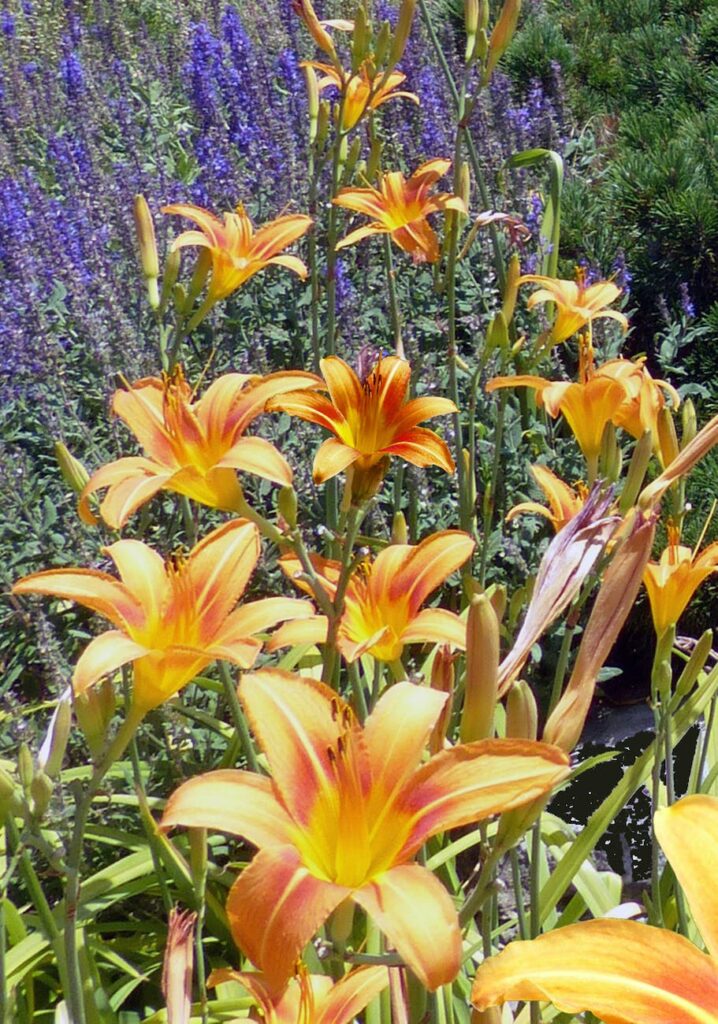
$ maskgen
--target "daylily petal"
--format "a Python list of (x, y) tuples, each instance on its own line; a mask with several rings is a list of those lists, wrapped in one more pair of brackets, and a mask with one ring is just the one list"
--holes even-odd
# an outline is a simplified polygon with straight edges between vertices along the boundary
[(309, 618), (287, 622), (277, 629), (266, 643), (265, 648), (269, 653), (286, 646), (294, 646), (306, 644), (326, 644), (328, 628), (328, 620), (326, 616), (316, 615)]
[(269, 762), (275, 783), (289, 812), (298, 823), (306, 824), (317, 796), (328, 789), (336, 787), (336, 777), (328, 749), (333, 750), (343, 730), (342, 715), (345, 704), (331, 689), (316, 680), (276, 670), (244, 674), (240, 684), (239, 694), (256, 737)]
[(369, 224), (358, 228), (352, 231), (336, 243), (335, 249), (338, 250), (359, 242), (365, 238), (379, 234), (386, 234), (390, 230), (380, 222), (373, 222)]
[(151, 710), (172, 697), (213, 661), (215, 656), (206, 650), (178, 644), (163, 650), (152, 650), (134, 663), (133, 682), (133, 703), (147, 711)]
[(357, 461), (361, 456), (361, 452), (341, 442), (335, 438), (328, 438), (322, 443), (315, 456), (313, 467), (313, 481), (318, 485), (335, 476)]
[(437, 465), (449, 474), (453, 474), (455, 467), (454, 461), (445, 442), (429, 429), (420, 427), (414, 427), (400, 436), (393, 442), (382, 449), (383, 453), (398, 455), (407, 461), (422, 468), (431, 465)]
[(718, 1001), (718, 968), (713, 960), (700, 952), (685, 938), (665, 930), (629, 921), (593, 920), (557, 929), (530, 942), (513, 942), (500, 954), (484, 962), (479, 969), (472, 991), (472, 1003), (480, 1010), (513, 999), (551, 1001), (562, 1011), (573, 1014), (588, 1010), (609, 1024), (715, 1024)]
[[(149, 478), (155, 478), (159, 475), (164, 480), (169, 474), (160, 472), (157, 463), (142, 457), (126, 457), (107, 464), (93, 473), (81, 493), (78, 500), (78, 512), (83, 521), (93, 526), (98, 521), (89, 508), (88, 498), (98, 490), (107, 487), (112, 487), (131, 478), (136, 479), (138, 486), (142, 487)], [(120, 528), (114, 523), (107, 523), (114, 528)]]
[(332, 203), (373, 218), (381, 218), (385, 212), (381, 193), (372, 188), (344, 188), (339, 190)]
[[(474, 540), (461, 530), (447, 530), (431, 535), (418, 544), (395, 577), (390, 589), (390, 595), (398, 599), (408, 599), (410, 607), (415, 613), (428, 596), (471, 556), (475, 546)], [(377, 564), (382, 558), (382, 552), (377, 558)]]
[(193, 549), (185, 569), (191, 581), (196, 598), (196, 605), (203, 635), (212, 638), (239, 597), (243, 592), (256, 564), (260, 551), (259, 532), (254, 524), (242, 519), (229, 522), (214, 531)]
[(372, 784), (377, 787), (377, 799), (381, 805), (388, 804), (419, 765), (431, 731), (446, 702), (447, 695), (427, 687), (419, 686), (406, 681), (398, 683), (386, 690), (367, 719), (364, 728), (364, 737), (370, 761), (378, 767), (372, 774)]
[(266, 265), (276, 265), (292, 271), (298, 275), (304, 281), (308, 275), (308, 270), (304, 262), (298, 257), (287, 254), (283, 254), (272, 257), (266, 261)]
[(316, 1000), (314, 1024), (348, 1024), (355, 1019), (374, 997), (384, 990), (389, 983), (389, 971), (386, 967), (369, 965), (353, 969), (333, 985), (322, 998)]
[(165, 808), (160, 827), (166, 830), (178, 826), (214, 829), (242, 837), (259, 848), (267, 846), (283, 846), (291, 842), (292, 820), (278, 799), (270, 779), (252, 772), (230, 769), (209, 772), (190, 779), (179, 787), (170, 797)]
[(280, 597), (271, 597), (244, 604), (228, 616), (223, 626), (215, 638), (216, 644), (231, 644), (234, 640), (251, 636), (272, 628), (280, 621), (289, 620), (307, 620), (314, 617), (314, 606), (309, 602), (299, 599)]
[(133, 433), (148, 456), (165, 466), (171, 466), (174, 462), (172, 445), (164, 425), (163, 408), (163, 400), (164, 390), (161, 381), (155, 378), (147, 378), (136, 382), (130, 389), (119, 390), (114, 393), (112, 401), (112, 411), (122, 419)]
[(354, 898), (375, 921), (423, 985), (432, 991), (441, 985), (450, 983), (457, 975), (461, 962), (461, 941), (456, 912), (452, 900), (439, 881), (424, 868), (415, 864), (401, 864), (390, 869), (354, 893)]
[(432, 608), (419, 611), (402, 632), (400, 638), (404, 644), (417, 643), (427, 643), (450, 644), (462, 650), (466, 648), (466, 622), (462, 621), (456, 614), (442, 608)]
[(398, 809), (413, 812), (414, 818), (411, 834), (402, 852), (402, 859), (410, 857), (430, 836), (528, 803), (546, 794), (569, 775), (569, 758), (561, 749), (547, 744), (525, 740), (480, 740), (440, 752), (413, 775), (398, 805)]
[(363, 396), (362, 385), (353, 369), (343, 360), (335, 356), (331, 356), (321, 360), (320, 367), (327, 384), (331, 401), (344, 419), (348, 419), (352, 411), (361, 404)]
[(100, 513), (103, 520), (110, 528), (119, 530), (124, 526), (132, 514), (169, 483), (172, 478), (172, 472), (155, 472), (151, 474), (141, 472), (125, 478), (111, 486), (100, 505)]
[(114, 672), (122, 666), (147, 654), (147, 649), (130, 638), (124, 633), (117, 630), (111, 630), (96, 636), (83, 651), (76, 664), (73, 675), (73, 689), (76, 694), (81, 694), (104, 676)]
[(327, 397), (311, 391), (297, 391), (290, 394), (269, 400), (267, 404), (268, 411), (281, 410), (324, 427), (336, 434), (345, 421), (344, 418)]
[(447, 415), (456, 412), (457, 408), (454, 402), (442, 397), (425, 396), (408, 401), (401, 409), (398, 416), (394, 421), (393, 425), (397, 433), (401, 434), (425, 420), (441, 415)]
[(290, 466), (273, 444), (263, 438), (246, 436), (239, 438), (217, 463), (217, 467), (227, 467), (249, 472), (286, 486), (291, 484), (293, 476)]
[(264, 973), (272, 986), (279, 988), (287, 982), (303, 949), (329, 915), (351, 893), (347, 888), (316, 878), (301, 864), (298, 852), (293, 846), (273, 846), (262, 849), (233, 885), (228, 897), (226, 908), (234, 941)]
[(167, 489), (186, 496), (199, 503), (231, 512), (236, 510), (242, 494), (235, 472), (228, 468), (212, 468), (204, 473), (192, 464), (180, 469), (169, 478), (165, 485)]
[(146, 624), (156, 621), (159, 617), (166, 591), (167, 577), (164, 561), (160, 555), (145, 544), (135, 540), (128, 539), (119, 541), (103, 549), (103, 552), (112, 558), (128, 591), (137, 601), (144, 611)]
[[(656, 813), (654, 823), (656, 835), (688, 899), (693, 916), (709, 952), (714, 958), (718, 958), (718, 890), (711, 880), (715, 878), (718, 861), (718, 798), (704, 795), (686, 796), (671, 806)], [(718, 1007), (718, 1000), (713, 1007)]]
[(141, 626), (144, 619), (144, 611), (139, 603), (124, 585), (108, 574), (97, 570), (68, 568), (37, 572), (25, 577), (13, 585), (11, 593), (18, 594), (35, 593), (75, 601), (97, 612), (119, 627)]

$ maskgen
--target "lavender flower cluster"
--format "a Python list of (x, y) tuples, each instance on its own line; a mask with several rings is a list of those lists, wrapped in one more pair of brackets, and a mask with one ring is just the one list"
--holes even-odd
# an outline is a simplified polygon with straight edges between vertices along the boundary
[[(33, 395), (47, 378), (75, 359), (107, 381), (120, 364), (129, 375), (155, 368), (146, 338), (141, 283), (132, 267), (136, 258), (129, 214), (134, 193), (145, 192), (155, 213), (163, 203), (186, 199), (220, 211), (248, 199), (251, 213), (261, 221), (288, 208), (303, 209), (307, 198), (305, 92), (298, 61), (313, 51), (288, 0), (270, 0), (261, 7), (199, 0), (155, 5), (153, 19), (145, 20), (105, 0), (16, 0), (0, 14), (0, 269), (4, 282), (6, 314), (0, 322), (0, 391), (4, 397)], [(509, 153), (533, 145), (561, 145), (560, 82), (549, 96), (536, 84), (521, 104), (515, 103), (508, 80), (498, 72), (475, 112), (472, 125), (496, 207), (536, 217), (540, 200), (520, 181), (515, 194), (497, 192), (498, 172)], [(421, 23), (416, 22), (402, 65), (409, 89), (421, 96), (421, 107), (399, 102), (383, 108), (388, 158), (412, 170), (429, 157), (452, 154), (451, 99)], [(349, 316), (354, 289), (340, 264), (339, 304)], [(458, 48), (447, 23), (442, 42), (452, 64), (458, 65)], [(395, 20), (397, 6), (380, 0), (375, 16)], [(160, 246), (165, 245), (169, 225), (158, 216)]]

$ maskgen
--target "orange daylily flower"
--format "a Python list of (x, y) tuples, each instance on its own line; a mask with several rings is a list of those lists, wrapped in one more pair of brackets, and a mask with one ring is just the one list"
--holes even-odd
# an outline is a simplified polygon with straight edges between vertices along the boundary
[(686, 938), (664, 929), (631, 921), (602, 919), (564, 926), (533, 940), (512, 943), (496, 957), (486, 960), (479, 968), (472, 991), (472, 1002), (479, 1011), (512, 1000), (550, 1001), (560, 1010), (572, 1015), (588, 1010), (608, 1024), (713, 1024), (717, 1019), (718, 983), (718, 798), (700, 795), (686, 797), (655, 815), (655, 832), (686, 895), (709, 952), (705, 954)]
[(665, 406), (665, 394), (670, 397), (673, 410), (680, 407), (680, 398), (674, 387), (666, 381), (653, 378), (645, 366), (645, 356), (634, 360), (628, 360), (621, 358), (610, 360), (595, 370), (595, 377), (607, 377), (621, 382), (626, 392), (626, 398), (615, 414), (613, 422), (624, 429), (635, 438), (640, 438), (648, 430), (652, 431), (654, 446), (658, 446), (658, 415)]
[(229, 969), (215, 969), (208, 978), (208, 986), (213, 987), (228, 982), (239, 982), (256, 1001), (259, 1012), (250, 1011), (248, 1019), (259, 1024), (350, 1024), (376, 995), (389, 985), (389, 970), (382, 966), (365, 966), (354, 969), (335, 982), (327, 975), (310, 975), (301, 964), (295, 976), (284, 990), (279, 991), (269, 984), (262, 972), (241, 972)]
[(384, 692), (362, 729), (349, 706), (330, 688), (312, 679), (277, 671), (244, 674), (239, 687), (240, 699), (272, 772), (272, 779), (242, 770), (214, 771), (187, 781), (169, 798), (161, 825), (166, 829), (177, 825), (218, 829), (247, 839), (260, 850), (229, 891), (227, 912), (234, 939), (275, 988), (287, 981), (302, 950), (333, 910), (349, 898), (368, 912), (424, 986), (432, 990), (456, 977), (461, 961), (461, 939), (454, 903), (438, 880), (412, 859), (429, 836), (526, 803), (546, 793), (568, 774), (568, 756), (551, 746), (529, 741), (487, 740), (454, 747), (421, 764), (423, 749), (447, 695), (405, 681)]
[(582, 509), (589, 493), (585, 485), (579, 483), (575, 489), (560, 479), (546, 466), (536, 464), (529, 467), (536, 482), (546, 496), (549, 508), (533, 501), (519, 503), (510, 510), (506, 517), (506, 521), (511, 521), (519, 515), (527, 513), (540, 515), (549, 520), (557, 533)]
[(283, 485), (291, 484), (292, 472), (284, 457), (266, 439), (243, 436), (248, 425), (263, 412), (268, 398), (284, 392), (321, 384), (319, 377), (299, 371), (270, 374), (265, 378), (235, 373), (222, 375), (198, 401), (179, 367), (170, 378), (144, 378), (126, 390), (117, 390), (112, 399), (112, 411), (124, 420), (146, 452), (146, 457), (126, 457), (105, 465), (93, 474), (80, 495), (78, 510), (82, 520), (91, 524), (97, 521), (89, 507), (88, 497), (102, 487), (109, 488), (99, 510), (105, 523), (119, 530), (137, 509), (162, 489), (174, 491), (201, 503), (227, 511), (237, 511), (242, 493), (235, 470), (250, 472)]
[(185, 231), (174, 240), (171, 252), (187, 246), (199, 246), (207, 249), (211, 257), (212, 271), (207, 297), (207, 303), (214, 303), (228, 296), (255, 274), (269, 265), (279, 265), (295, 272), (304, 280), (307, 275), (307, 267), (298, 257), (283, 254), (283, 250), (303, 235), (313, 222), (307, 215), (286, 215), (278, 217), (256, 231), (242, 204), (238, 204), (235, 212), (224, 212), (222, 221), (210, 212), (196, 205), (179, 203), (163, 207), (161, 212), (181, 216), (193, 221), (201, 229)]
[(357, 124), (367, 110), (374, 110), (386, 102), (401, 97), (410, 99), (418, 105), (420, 101), (416, 94), (406, 91), (397, 91), (398, 87), (406, 80), (406, 75), (399, 71), (393, 71), (386, 75), (375, 68), (372, 61), (364, 59), (357, 73), (349, 74), (337, 67), (324, 63), (312, 61), (302, 62), (302, 66), (309, 66), (323, 73), (323, 77), (318, 80), (317, 87), (320, 92), (327, 88), (334, 87), (338, 88), (343, 97), (343, 108), (341, 126), (342, 132), (348, 132)]
[(611, 281), (600, 281), (586, 287), (581, 273), (576, 282), (530, 274), (521, 276), (518, 283), (536, 283), (544, 286), (531, 294), (527, 302), (527, 308), (531, 311), (536, 305), (549, 302), (556, 305), (557, 314), (547, 339), (548, 344), (556, 344), (564, 341), (597, 318), (608, 317), (619, 322), (624, 332), (628, 330), (628, 319), (620, 312), (606, 308), (621, 294), (621, 289)]
[(372, 223), (354, 230), (337, 244), (337, 250), (374, 234), (389, 233), (393, 241), (402, 249), (411, 254), (415, 263), (438, 261), (440, 254), (438, 238), (427, 220), (429, 214), (441, 211), (454, 210), (464, 214), (468, 213), (465, 202), (461, 197), (448, 193), (429, 196), (430, 189), (449, 169), (452, 161), (438, 158), (422, 164), (407, 181), (401, 172), (389, 172), (382, 176), (379, 189), (371, 188), (358, 189), (342, 188), (333, 200), (334, 203), (374, 218)]
[(85, 649), (75, 667), (72, 683), (75, 694), (81, 694), (103, 677), (131, 661), (134, 665), (133, 704), (147, 711), (173, 696), (214, 660), (225, 659), (244, 668), (251, 667), (263, 643), (253, 636), (290, 617), (308, 617), (314, 609), (308, 602), (280, 597), (265, 598), (232, 610), (245, 588), (260, 555), (259, 531), (252, 523), (239, 519), (221, 525), (195, 546), (186, 558), (165, 562), (155, 550), (137, 540), (121, 540), (101, 550), (114, 561), (121, 579), (99, 570), (67, 568), (37, 572), (17, 582), (11, 590), (16, 594), (38, 593), (78, 602), (107, 618), (116, 628), (96, 636)]
[(456, 405), (448, 399), (439, 397), (423, 397), (407, 401), (411, 372), (408, 362), (394, 356), (381, 358), (362, 382), (350, 366), (338, 357), (332, 356), (322, 360), (320, 365), (330, 397), (306, 391), (271, 398), (267, 403), (267, 410), (282, 410), (325, 427), (335, 436), (324, 441), (315, 457), (313, 469), (314, 481), (319, 484), (353, 466), (353, 492), (357, 497), (375, 492), (384, 474), (383, 469), (389, 456), (397, 455), (420, 467), (435, 465), (452, 474), (454, 470), (454, 462), (445, 443), (433, 431), (416, 426), (424, 419), (455, 412)]
[[(433, 534), (416, 545), (396, 544), (386, 547), (373, 562), (362, 562), (349, 578), (337, 639), (337, 648), (349, 663), (366, 653), (381, 661), (390, 662), (399, 659), (406, 644), (420, 642), (451, 644), (463, 650), (466, 644), (466, 624), (455, 613), (439, 608), (420, 609), (427, 597), (470, 557), (475, 545), (473, 540), (462, 531), (450, 530)], [(328, 622), (326, 616), (315, 616), (309, 620), (303, 620), (299, 630), (292, 629), (289, 624), (277, 631), (270, 642), (269, 650), (300, 643), (324, 643), (327, 638)], [(330, 597), (334, 598), (341, 567), (339, 563), (315, 555), (312, 560), (320, 581)], [(294, 554), (280, 557), (281, 568), (292, 578), (301, 572), (301, 564)], [(298, 583), (301, 589), (311, 591), (305, 583)]]
[(698, 555), (688, 547), (680, 544), (676, 529), (669, 526), (669, 543), (662, 553), (659, 562), (649, 562), (645, 569), (643, 579), (648, 595), (656, 634), (660, 636), (667, 628), (676, 624), (696, 591), (703, 581), (718, 570), (718, 542), (712, 543)]
[(604, 429), (607, 423), (613, 422), (618, 410), (627, 396), (622, 381), (593, 375), (579, 382), (551, 381), (535, 375), (517, 375), (494, 378), (487, 383), (485, 391), (490, 392), (503, 387), (524, 386), (534, 388), (537, 393), (537, 405), (544, 405), (549, 415), (554, 418), (563, 413), (589, 465), (594, 468), (600, 452)]

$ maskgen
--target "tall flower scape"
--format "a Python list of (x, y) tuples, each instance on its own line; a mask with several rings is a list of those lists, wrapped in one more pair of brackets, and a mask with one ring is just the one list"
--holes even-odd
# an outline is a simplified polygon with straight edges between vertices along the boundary
[[(134, 212), (141, 272), (157, 335), (154, 374), (129, 380), (120, 366), (110, 407), (128, 452), (89, 470), (61, 443), (57, 457), (98, 555), (92, 565), (39, 567), (11, 587), (18, 614), (32, 613), (27, 595), (43, 595), (52, 613), (71, 617), (80, 646), (41, 747), (0, 765), (0, 793), (5, 821), (0, 956), (4, 981), (0, 1018), (84, 1024), (263, 1020), (269, 1024), (407, 1024), (538, 1020), (590, 1010), (606, 1022), (718, 1022), (714, 905), (708, 853), (718, 842), (715, 805), (712, 728), (718, 673), (709, 666), (711, 635), (679, 644), (678, 621), (697, 587), (716, 571), (715, 543), (693, 550), (681, 537), (689, 518), (684, 479), (718, 439), (718, 420), (698, 429), (694, 408), (640, 359), (604, 358), (605, 342), (629, 327), (615, 282), (555, 277), (559, 238), (554, 233), (539, 274), (520, 272), (529, 229), (514, 211), (476, 209), (476, 196), (488, 196), (472, 126), (518, 23), (520, 0), (465, 4), (465, 56), (443, 55), (430, 4), (359, 5), (324, 19), (308, 0), (283, 6), (301, 52), (305, 92), (308, 213), (287, 206), (254, 225), (255, 196), (237, 196), (233, 210), (209, 210), (181, 196), (163, 208), (163, 231), (177, 232), (163, 260), (147, 200), (138, 195)], [(574, 760), (599, 674), (644, 582), (657, 635), (650, 686), (656, 726), (653, 743), (580, 836), (552, 813), (551, 795), (594, 766)], [(305, 365), (240, 373), (213, 341), (213, 330), (246, 302), (262, 310), (279, 286), (305, 319)], [(452, 147), (411, 168), (388, 144), (383, 116), (424, 99), (402, 62), (422, 30), (454, 97)], [(607, 824), (644, 782), (652, 787), (655, 835), (671, 865), (655, 856), (646, 905), (622, 903), (620, 877), (594, 869), (589, 857)], [(383, 329), (356, 353), (345, 345), (339, 317), (343, 261), (382, 287)], [(531, 472), (547, 501), (503, 499), (509, 415), (533, 441)], [(490, 560), (508, 536), (536, 515), (542, 555), (517, 585)], [(476, 337), (464, 338), (457, 296), (489, 263), (498, 287)], [(413, 345), (414, 289), (440, 303), (441, 349), (424, 363)], [(692, 774), (693, 795), (677, 800), (672, 761), (675, 742), (704, 716), (707, 722)], [(550, 696), (541, 689), (541, 649), (561, 637)], [(669, 546), (651, 561), (663, 505)], [(173, 755), (159, 792), (156, 772), (165, 748)], [(679, 647), (685, 663), (675, 684), (672, 665)], [(520, 288), (539, 285), (522, 309)]]

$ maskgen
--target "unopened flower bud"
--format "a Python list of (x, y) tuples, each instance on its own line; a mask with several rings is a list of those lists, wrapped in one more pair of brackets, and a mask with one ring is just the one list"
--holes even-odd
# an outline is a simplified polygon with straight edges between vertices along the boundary
[(431, 688), (448, 694), (447, 700), (431, 732), (429, 739), (429, 748), (432, 754), (438, 753), (444, 748), (444, 744), (452, 714), (455, 673), (454, 665), (457, 655), (451, 651), (450, 645), (445, 644), (437, 648), (432, 666), (431, 679)]
[[(464, 162), (461, 166), (457, 193), (464, 203), (467, 210), (469, 209), (471, 196), (471, 173), (468, 163)], [(458, 213), (458, 222), (460, 226), (466, 223), (468, 219), (468, 213)]]
[(304, 22), (314, 41), (319, 48), (336, 61), (336, 51), (331, 37), (320, 23), (310, 0), (291, 0), (293, 10)]
[(464, 705), (460, 727), (460, 738), (463, 743), (492, 737), (494, 730), (494, 717), (497, 698), (499, 657), (500, 659), (499, 623), (492, 605), (486, 593), (472, 597), (467, 620), (467, 631)]
[(53, 783), (47, 774), (40, 770), (33, 777), (30, 787), (30, 795), (32, 802), (32, 812), (34, 817), (38, 818), (42, 818), (48, 807), (52, 796), (53, 788)]
[(516, 30), (522, 0), (505, 0), (498, 19), (491, 33), (489, 41), (486, 66), (482, 80), (483, 85), (487, 84), (499, 60), (508, 47)]
[(410, 32), (415, 10), (416, 0), (402, 0), (396, 27), (393, 37), (389, 61), (389, 67), (393, 68), (402, 58)]
[(163, 313), (173, 295), (175, 286), (178, 279), (181, 263), (181, 249), (171, 250), (165, 262), (165, 266), (162, 281), (162, 289), (160, 297), (159, 314)]
[(160, 302), (158, 287), (159, 269), (159, 264), (153, 220), (145, 197), (140, 194), (135, 196), (133, 210), (135, 228), (139, 246), (141, 267), (146, 281), (149, 303), (152, 309), (158, 309)]
[(509, 338), (507, 322), (502, 311), (499, 311), (492, 319), (489, 325), (486, 336), (486, 355), (497, 349), (500, 351), (505, 351), (509, 344)]
[(192, 981), (194, 962), (194, 938), (197, 916), (195, 912), (183, 911), (173, 907), (169, 915), (167, 941), (164, 957), (161, 986), (167, 1009), (167, 1021), (185, 1022), (190, 1020), (192, 997)]
[(681, 450), (696, 436), (697, 430), (697, 421), (695, 405), (690, 397), (684, 401), (682, 408), (682, 419)]
[(371, 27), (368, 21), (366, 9), (363, 3), (358, 3), (354, 17), (354, 27), (352, 35), (352, 52), (351, 56), (352, 72), (356, 74), (361, 67), (362, 63), (368, 54), (371, 34)]
[(502, 1020), (502, 1012), (500, 1007), (494, 1006), (480, 1011), (472, 1007), (470, 1017), (470, 1024), (501, 1024)]
[(658, 443), (659, 457), (664, 468), (679, 455), (678, 439), (673, 414), (667, 406), (660, 410), (657, 419)]
[(405, 516), (400, 510), (394, 514), (392, 523), (391, 540), (391, 544), (408, 544), (408, 530)]
[(317, 127), (316, 140), (318, 145), (322, 145), (326, 140), (328, 134), (330, 119), (330, 114), (331, 108), (328, 100), (322, 99), (319, 104), (319, 109), (317, 121)]
[(4, 769), (0, 768), (0, 819), (4, 819), (5, 815), (10, 811), (19, 810), (20, 796), (16, 782), (13, 779)]
[(70, 731), (72, 715), (71, 698), (71, 692), (68, 688), (60, 699), (52, 716), (46, 737), (38, 752), (37, 764), (50, 778), (54, 778), (60, 770), (66, 749)]
[(81, 493), (89, 479), (89, 473), (78, 459), (72, 455), (63, 442), (57, 441), (54, 446), (54, 450), (61, 474), (68, 486), (77, 494)]
[(74, 696), (74, 709), (77, 722), (85, 738), (93, 758), (97, 759), (105, 747), (107, 731), (115, 709), (115, 693), (113, 685), (107, 678), (103, 681)]
[(637, 441), (629, 465), (619, 503), (620, 514), (625, 516), (628, 511), (635, 503), (642, 487), (653, 449), (653, 440), (652, 433), (649, 429)]
[(366, 173), (367, 181), (372, 182), (376, 178), (380, 166), (383, 143), (378, 139), (374, 139), (372, 142), (369, 157), (367, 164)]
[(347, 178), (351, 177), (356, 167), (357, 162), (361, 152), (362, 146), (362, 139), (358, 134), (353, 140), (347, 155), (345, 170), (345, 174)]
[(616, 439), (616, 428), (613, 423), (607, 421), (603, 431), (599, 456), (599, 473), (601, 477), (611, 483), (615, 483), (620, 476), (622, 465), (622, 455)]
[(314, 142), (317, 136), (319, 105), (319, 96), (317, 78), (314, 68), (305, 64), (303, 69), (307, 94), (307, 104), (309, 123), (309, 138), (310, 144)]
[(506, 611), (508, 598), (506, 585), (502, 584), (493, 584), (485, 591), (488, 596), (500, 624), (502, 622)]
[(514, 314), (519, 284), (518, 284), (521, 273), (520, 259), (517, 253), (513, 253), (509, 261), (503, 298), (501, 311), (507, 326), (511, 321)]
[(280, 488), (277, 498), (277, 509), (279, 514), (286, 522), (290, 529), (296, 528), (297, 524), (297, 511), (298, 505), (296, 492), (292, 486), (287, 485)]
[(198, 252), (195, 265), (191, 279), (186, 292), (184, 304), (182, 308), (182, 313), (187, 317), (191, 312), (197, 298), (202, 291), (204, 287), (212, 267), (212, 258), (210, 250), (206, 248), (200, 248)]
[(708, 629), (702, 635), (697, 642), (676, 683), (675, 692), (677, 696), (686, 696), (693, 687), (704, 667), (712, 648), (713, 636), (712, 630)]
[(25, 791), (29, 791), (35, 772), (35, 768), (32, 755), (27, 744), (23, 742), (20, 746), (18, 753), (18, 776), (22, 786)]
[(465, 0), (464, 7), (464, 17), (466, 37), (465, 58), (465, 63), (469, 64), (472, 60), (474, 54), (476, 42), (476, 36), (478, 28), (479, 12), (479, 0)]
[(523, 680), (518, 680), (513, 685), (507, 697), (506, 714), (506, 737), (511, 738), (535, 740), (537, 738), (538, 720), (537, 704), (533, 692), (528, 684)]

